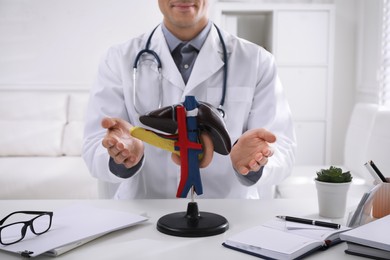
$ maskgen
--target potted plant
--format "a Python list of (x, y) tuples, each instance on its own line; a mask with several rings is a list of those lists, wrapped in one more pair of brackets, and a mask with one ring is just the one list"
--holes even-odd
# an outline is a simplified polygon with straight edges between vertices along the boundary
[(329, 169), (321, 169), (317, 174), (315, 181), (317, 190), (319, 209), (319, 215), (323, 217), (332, 218), (340, 218), (344, 217), (346, 206), (347, 194), (353, 177), (351, 175), (349, 171), (343, 172), (341, 168), (333, 166), (330, 166)]

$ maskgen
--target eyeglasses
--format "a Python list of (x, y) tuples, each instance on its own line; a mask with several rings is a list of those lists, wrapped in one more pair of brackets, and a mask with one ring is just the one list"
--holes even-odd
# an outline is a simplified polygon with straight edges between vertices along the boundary
[[(28, 226), (30, 229), (35, 235), (40, 235), (48, 231), (51, 228), (53, 212), (37, 211), (17, 211), (10, 214), (1, 220), (0, 221), (0, 244), (5, 245), (10, 245), (16, 243), (20, 241), (25, 237)], [(16, 222), (2, 226), (7, 219), (16, 214), (38, 215), (32, 219), (28, 221), (22, 221)]]

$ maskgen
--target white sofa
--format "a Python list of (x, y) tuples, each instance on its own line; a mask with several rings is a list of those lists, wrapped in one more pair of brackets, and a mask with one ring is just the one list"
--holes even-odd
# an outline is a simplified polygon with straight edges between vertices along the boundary
[(87, 91), (64, 92), (60, 91), (20, 91), (2, 90), (0, 96), (0, 199), (91, 199), (98, 198), (97, 180), (91, 177), (81, 157), (82, 140), (84, 124), (83, 120), (88, 98)]

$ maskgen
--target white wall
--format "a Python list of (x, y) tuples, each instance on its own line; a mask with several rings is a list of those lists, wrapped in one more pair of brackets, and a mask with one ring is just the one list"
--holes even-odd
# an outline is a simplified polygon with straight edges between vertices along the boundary
[(357, 65), (357, 80), (356, 84), (357, 90), (357, 100), (365, 102), (373, 102), (375, 103), (379, 101), (379, 97), (378, 93), (380, 85), (379, 82), (379, 69), (381, 65), (381, 46), (382, 6), (382, 0), (357, 0), (358, 10), (358, 34)]
[(94, 77), (99, 59), (110, 45), (126, 40), (150, 29), (161, 21), (161, 15), (156, 1), (150, 0), (144, 1), (132, 0), (0, 0), (0, 87), (35, 87), (46, 86), (51, 87), (55, 86), (62, 87), (66, 86), (81, 87), (89, 86)]
[(381, 50), (382, 0), (336, 0), (336, 28), (335, 69), (333, 105), (332, 156), (332, 163), (337, 164), (342, 163), (343, 153), (342, 146), (345, 140), (345, 132), (349, 117), (354, 103), (359, 102), (377, 103), (379, 83), (378, 70), (381, 59), (380, 55)]
[(331, 164), (342, 164), (343, 160), (344, 146), (346, 130), (355, 100), (356, 96), (356, 68), (357, 28), (357, 5), (356, 0), (335, 0), (335, 32), (334, 75), (334, 85), (332, 105), (332, 112), (331, 157)]

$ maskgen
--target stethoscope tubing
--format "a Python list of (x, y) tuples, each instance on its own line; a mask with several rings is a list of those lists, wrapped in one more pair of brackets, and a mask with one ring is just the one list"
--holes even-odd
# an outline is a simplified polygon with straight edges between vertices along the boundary
[[(138, 114), (136, 106), (136, 79), (138, 66), (141, 56), (145, 54), (149, 54), (153, 56), (157, 64), (158, 71), (161, 75), (162, 63), (160, 58), (158, 54), (154, 51), (150, 49), (151, 40), (156, 30), (160, 25), (158, 25), (152, 31), (148, 38), (144, 49), (137, 53), (136, 57), (133, 64), (133, 98), (134, 106)], [(224, 119), (226, 114), (223, 108), (225, 101), (226, 94), (227, 90), (228, 66), (227, 48), (225, 43), (221, 31), (214, 23), (214, 27), (216, 28), (222, 47), (223, 51), (223, 59), (224, 63), (223, 70), (224, 74), (223, 75), (223, 80), (222, 95), (218, 109)], [(160, 93), (160, 103), (162, 102), (161, 99), (162, 95)]]

